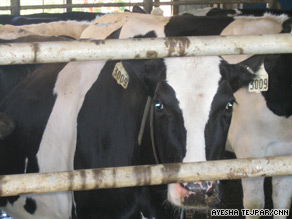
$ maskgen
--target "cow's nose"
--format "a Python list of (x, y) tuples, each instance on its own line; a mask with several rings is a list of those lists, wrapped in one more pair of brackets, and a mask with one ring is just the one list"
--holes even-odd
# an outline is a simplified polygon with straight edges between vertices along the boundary
[(195, 203), (200, 206), (206, 205), (210, 207), (213, 207), (219, 203), (221, 194), (220, 193), (220, 185), (219, 181), (202, 181), (200, 182), (182, 183), (181, 186), (188, 191), (188, 195), (183, 198), (183, 205), (188, 206), (193, 206), (194, 204)]

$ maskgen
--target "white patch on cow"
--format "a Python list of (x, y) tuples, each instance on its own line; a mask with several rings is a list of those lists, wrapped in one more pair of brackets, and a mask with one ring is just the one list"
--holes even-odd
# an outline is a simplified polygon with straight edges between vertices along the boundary
[[(91, 62), (75, 62), (67, 64), (58, 76), (54, 91), (57, 97), (46, 127), (43, 135), (37, 156), (40, 172), (49, 172), (73, 170), (73, 161), (76, 145), (77, 117), (84, 100), (85, 95), (92, 85), (97, 79), (101, 70), (106, 62), (103, 61), (95, 61)], [(13, 205), (13, 212), (10, 203), (5, 209), (11, 216), (16, 215), (15, 218), (29, 219), (50, 218), (69, 218), (71, 214), (72, 204), (72, 192), (64, 192), (60, 193), (36, 195), (31, 196), (36, 202), (37, 208), (34, 214), (32, 215), (26, 212), (23, 207), (25, 203), (26, 196), (20, 197)]]
[[(287, 118), (278, 116), (276, 115), (267, 108), (265, 99), (261, 94), (251, 93), (248, 92), (247, 88), (242, 88), (234, 94), (238, 103), (234, 106), (232, 119), (228, 135), (228, 140), (238, 158), (250, 158), (248, 157), (260, 158), (268, 156), (292, 156), (292, 117)], [(264, 178), (260, 178), (256, 179), (243, 179), (244, 207), (247, 208), (254, 208), (259, 209), (264, 206), (264, 195), (263, 186)], [(272, 177), (273, 187), (273, 198), (274, 208), (290, 209), (290, 207), (292, 192), (292, 177), (286, 177)]]
[(0, 38), (3, 39), (14, 39), (19, 37), (31, 35), (54, 36), (58, 36), (62, 35), (66, 36), (70, 36), (78, 40), (80, 36), (83, 31), (88, 27), (90, 23), (88, 22), (66, 21), (57, 21), (55, 22), (45, 23), (26, 25), (19, 26), (7, 25), (0, 27)]
[[(281, 32), (282, 30), (282, 25), (284, 21), (288, 19), (288, 15), (282, 15), (278, 16), (269, 14), (265, 14), (264, 16), (260, 17), (247, 16), (243, 16), (235, 17), (235, 20), (231, 23), (222, 31), (220, 35), (255, 35), (262, 34), (260, 35), (269, 34), (277, 34)], [(253, 55), (225, 55), (221, 57), (223, 58), (230, 64), (236, 64), (245, 60), (252, 56)]]
[(184, 124), (187, 131), (187, 138), (186, 145), (187, 149), (186, 156), (183, 161), (184, 162), (206, 161), (205, 152), (205, 141), (204, 132), (206, 124), (209, 118), (209, 113), (211, 108), (211, 104), (218, 88), (218, 84), (221, 77), (219, 67), (220, 61), (220, 57), (190, 57), (188, 58), (169, 58), (165, 59), (165, 62), (167, 70), (167, 81), (175, 91), (180, 107), (182, 111), (185, 124)]
[[(218, 88), (218, 84), (221, 77), (219, 68), (220, 58), (215, 56), (211, 57), (199, 57), (177, 58), (169, 58), (165, 59), (167, 74), (167, 81), (169, 84), (175, 91), (184, 119), (184, 125), (187, 131), (186, 148), (186, 155), (182, 162), (188, 162), (205, 161), (206, 159), (204, 130), (208, 120), (212, 102)], [(180, 206), (181, 204), (175, 189), (175, 184), (170, 184), (168, 187), (169, 191), (168, 198), (173, 204)]]

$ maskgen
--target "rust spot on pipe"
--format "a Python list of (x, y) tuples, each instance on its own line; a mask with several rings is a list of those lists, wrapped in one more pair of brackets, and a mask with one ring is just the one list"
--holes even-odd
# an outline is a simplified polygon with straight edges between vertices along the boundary
[(156, 51), (147, 51), (146, 55), (148, 59), (149, 58), (157, 58), (158, 54)]
[(243, 177), (241, 176), (245, 177), (248, 177), (248, 175), (245, 170), (244, 168), (235, 168), (237, 169), (230, 168), (229, 173), (227, 175), (228, 179), (235, 179)]
[(163, 176), (164, 176), (162, 180), (162, 184), (167, 184), (167, 181), (170, 179), (175, 179), (175, 182), (178, 177), (178, 174), (181, 167), (177, 165), (173, 164), (175, 165), (163, 165), (162, 172), (163, 172)]
[[(91, 40), (91, 42), (97, 45), (104, 44), (105, 44), (105, 40)], [(80, 39), (77, 41), (82, 42), (84, 42), (82, 41), (86, 42), (89, 40), (87, 39)]]
[(37, 43), (33, 43), (32, 46), (33, 46), (34, 58), (33, 63), (37, 63), (37, 59), (39, 48), (39, 44)]
[(236, 48), (235, 51), (236, 53), (240, 54), (244, 54), (244, 49), (239, 47), (240, 48)]
[(185, 56), (186, 54), (185, 50), (190, 47), (190, 40), (186, 37), (177, 37), (175, 38), (170, 38), (165, 41), (165, 45), (168, 49), (168, 56), (173, 56), (173, 53), (177, 51), (180, 57), (181, 56)]
[(136, 180), (136, 183), (134, 183), (138, 186), (143, 185), (151, 185), (151, 177), (152, 179), (151, 167), (149, 166), (146, 166), (142, 167), (134, 167), (133, 170), (134, 173), (136, 177), (135, 176)]

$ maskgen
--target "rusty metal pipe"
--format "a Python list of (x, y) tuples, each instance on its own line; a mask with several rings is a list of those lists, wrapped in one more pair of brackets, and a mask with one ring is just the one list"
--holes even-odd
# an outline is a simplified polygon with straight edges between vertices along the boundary
[(126, 167), (106, 168), (53, 173), (25, 174), (0, 176), (0, 196), (10, 196), (33, 193), (46, 193), (66, 191), (88, 190), (108, 188), (115, 188), (164, 184), (179, 182), (191, 182), (205, 180), (212, 180), (235, 179), (251, 177), (263, 177), (283, 175), (292, 175), (292, 157), (284, 156), (286, 157), (272, 157), (257, 159), (241, 159), (214, 161), (190, 163), (185, 163), (158, 165), (150, 165)]
[(273, 34), (271, 35), (220, 36), (187, 37), (165, 38), (126, 39), (112, 40), (85, 40), (73, 41), (30, 43), (20, 43), (0, 44), (0, 54), (6, 54), (0, 56), (0, 65), (36, 63), (50, 63), (59, 62), (101, 60), (138, 59), (147, 59), (167, 57), (190, 56), (230, 55), (251, 54), (292, 53), (292, 34)]

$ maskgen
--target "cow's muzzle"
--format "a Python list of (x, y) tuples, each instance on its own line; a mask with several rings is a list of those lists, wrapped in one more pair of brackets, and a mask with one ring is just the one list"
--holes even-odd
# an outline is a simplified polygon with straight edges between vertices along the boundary
[(208, 209), (215, 207), (220, 201), (221, 196), (220, 185), (219, 181), (199, 181), (201, 182), (196, 182), (177, 184), (171, 184), (174, 185), (168, 189), (174, 190), (170, 192), (168, 197), (171, 202), (179, 207), (201, 209), (201, 210)]

